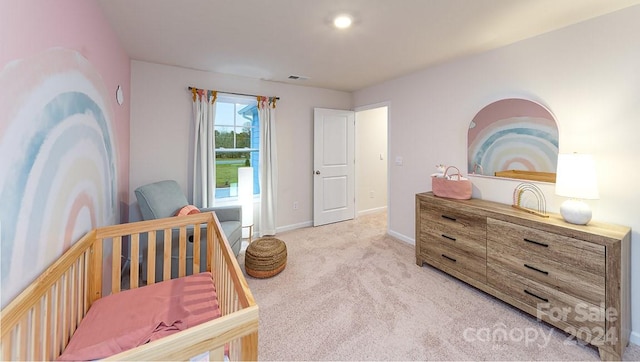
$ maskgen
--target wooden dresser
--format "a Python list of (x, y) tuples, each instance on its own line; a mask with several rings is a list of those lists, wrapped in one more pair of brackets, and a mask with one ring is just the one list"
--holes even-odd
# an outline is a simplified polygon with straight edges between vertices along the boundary
[(540, 217), (502, 204), (478, 199), (458, 200), (439, 198), (430, 193), (416, 194), (416, 261), (419, 266), (427, 263), (544, 321), (598, 348), (602, 360), (620, 360), (629, 340), (630, 330), (630, 228), (591, 221), (586, 227), (565, 223), (559, 215), (551, 214), (549, 218)]

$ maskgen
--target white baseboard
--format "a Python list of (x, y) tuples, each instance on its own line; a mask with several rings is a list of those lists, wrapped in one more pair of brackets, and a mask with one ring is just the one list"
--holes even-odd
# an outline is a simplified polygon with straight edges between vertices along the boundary
[(387, 233), (391, 236), (407, 243), (411, 245), (415, 246), (415, 240), (411, 238), (397, 232), (390, 230), (389, 229)]
[(358, 211), (357, 216), (361, 216), (365, 215), (378, 213), (387, 211), (387, 206), (382, 206), (384, 207), (375, 208), (366, 210)]
[(640, 332), (632, 331), (630, 335), (630, 342), (636, 345), (640, 345)]
[[(311, 220), (305, 222), (278, 227), (276, 228), (276, 232), (279, 233), (307, 227), (313, 227), (313, 221)], [(387, 206), (384, 207), (366, 210), (358, 212), (357, 216), (361, 216), (371, 214), (387, 211)]]
[(275, 228), (277, 233), (289, 231), (302, 228), (309, 227), (313, 226), (313, 221), (308, 221), (300, 223), (288, 225)]

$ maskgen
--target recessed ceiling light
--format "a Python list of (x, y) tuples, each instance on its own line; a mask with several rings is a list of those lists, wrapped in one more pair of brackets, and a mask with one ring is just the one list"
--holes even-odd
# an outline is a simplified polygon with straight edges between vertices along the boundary
[(338, 15), (338, 16), (334, 18), (334, 25), (336, 28), (343, 29), (350, 27), (352, 23), (352, 18), (348, 15)]

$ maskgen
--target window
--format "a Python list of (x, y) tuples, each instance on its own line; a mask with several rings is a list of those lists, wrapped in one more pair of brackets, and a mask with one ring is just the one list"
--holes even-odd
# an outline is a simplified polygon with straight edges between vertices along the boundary
[(259, 120), (256, 100), (238, 97), (223, 97), (216, 102), (215, 135), (216, 179), (216, 199), (237, 197), (238, 167), (253, 166), (254, 180), (254, 195), (259, 194), (258, 173), (259, 151)]

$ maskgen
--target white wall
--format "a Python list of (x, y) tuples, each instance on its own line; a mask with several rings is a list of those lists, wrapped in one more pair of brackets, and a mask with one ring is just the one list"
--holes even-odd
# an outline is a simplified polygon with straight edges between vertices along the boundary
[[(508, 97), (522, 97), (541, 103), (553, 112), (559, 124), (560, 152), (581, 152), (594, 154), (597, 164), (601, 199), (592, 203), (594, 220), (632, 226), (632, 342), (640, 344), (640, 207), (640, 96), (640, 5), (530, 39), (493, 51), (444, 64), (355, 92), (353, 105), (358, 106), (390, 101), (390, 175), (389, 224), (390, 232), (410, 242), (414, 240), (414, 193), (431, 190), (429, 175), (434, 172), (434, 165), (440, 163), (464, 167), (466, 163), (466, 141), (469, 122), (479, 110), (491, 102)], [(475, 186), (474, 196), (509, 204), (515, 183), (511, 181), (473, 178)], [(557, 212), (560, 200), (554, 195), (552, 186), (544, 185), (543, 190), (548, 201), (550, 211)], [(405, 163), (399, 167), (392, 162), (397, 155), (403, 157)]]
[(387, 205), (387, 135), (387, 115), (388, 107), (384, 106), (356, 112), (356, 121), (355, 142), (356, 200), (357, 214), (363, 214), (384, 210)]
[[(308, 225), (312, 219), (313, 107), (352, 109), (352, 94), (344, 92), (271, 82), (137, 61), (132, 61), (131, 100), (130, 221), (141, 219), (134, 193), (135, 188), (148, 183), (166, 179), (175, 179), (182, 187), (190, 201), (192, 194), (192, 165), (193, 131), (191, 111), (191, 98), (187, 88), (191, 86), (200, 88), (280, 97), (277, 107), (277, 144), (279, 177), (278, 194), (277, 225), (279, 229), (300, 225)], [(293, 201), (299, 202), (299, 209), (293, 210)]]

